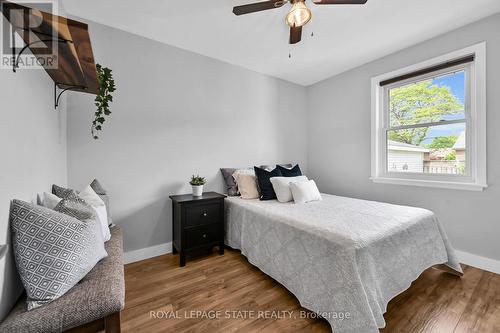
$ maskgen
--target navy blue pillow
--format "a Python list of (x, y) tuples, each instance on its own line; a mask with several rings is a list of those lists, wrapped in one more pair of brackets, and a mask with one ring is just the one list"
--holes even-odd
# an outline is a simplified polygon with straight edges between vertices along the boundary
[(279, 170), (283, 177), (293, 177), (302, 176), (302, 173), (300, 168), (298, 164), (297, 165), (290, 169), (284, 167), (279, 165), (276, 166)]
[(255, 166), (254, 169), (257, 180), (260, 190), (260, 200), (271, 200), (276, 199), (276, 195), (271, 182), (270, 181), (270, 177), (277, 177), (281, 176), (281, 171), (277, 168), (271, 171), (266, 170)]

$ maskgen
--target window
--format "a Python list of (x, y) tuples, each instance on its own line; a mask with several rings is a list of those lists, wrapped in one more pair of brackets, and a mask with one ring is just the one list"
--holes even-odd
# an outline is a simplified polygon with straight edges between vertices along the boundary
[(485, 102), (485, 44), (483, 43), (423, 63), (377, 77), (372, 80), (372, 180), (376, 182), (398, 184), (480, 190), (486, 187), (486, 147)]

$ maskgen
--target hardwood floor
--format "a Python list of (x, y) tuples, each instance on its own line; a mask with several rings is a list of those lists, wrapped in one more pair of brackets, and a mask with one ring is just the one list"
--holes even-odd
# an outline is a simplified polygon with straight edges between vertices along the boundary
[[(331, 332), (326, 320), (306, 317), (315, 317), (312, 313), (300, 307), (297, 299), (282, 286), (253, 266), (236, 250), (227, 250), (224, 256), (214, 254), (190, 260), (185, 267), (178, 267), (178, 256), (170, 254), (131, 264), (125, 266), (126, 294), (126, 307), (122, 314), (122, 332), (313, 332)], [(480, 333), (500, 332), (500, 276), (471, 267), (464, 267), (464, 276), (460, 278), (432, 269), (425, 271), (412, 285), (409, 289), (392, 300), (385, 315), (387, 326), (380, 332), (424, 332), (455, 333), (474, 332)], [(272, 314), (282, 316), (279, 318), (261, 318)], [(202, 318), (203, 316), (219, 317), (215, 319)], [(228, 315), (236, 318), (227, 319)]]

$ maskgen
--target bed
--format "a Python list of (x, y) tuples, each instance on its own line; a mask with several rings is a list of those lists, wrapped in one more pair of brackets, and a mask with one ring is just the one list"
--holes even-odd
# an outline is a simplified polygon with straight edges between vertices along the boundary
[(240, 250), (249, 262), (280, 283), (296, 296), (302, 306), (320, 315), (328, 321), (335, 333), (352, 333), (377, 332), (386, 325), (383, 316), (391, 299), (408, 288), (412, 282), (427, 268), (440, 264), (445, 265), (451, 272), (462, 273), (460, 265), (440, 224), (432, 212), (424, 209), (322, 194), (323, 200), (300, 205), (270, 201), (246, 200), (236, 197), (227, 197), (226, 202), (226, 230), (225, 241), (228, 246)]

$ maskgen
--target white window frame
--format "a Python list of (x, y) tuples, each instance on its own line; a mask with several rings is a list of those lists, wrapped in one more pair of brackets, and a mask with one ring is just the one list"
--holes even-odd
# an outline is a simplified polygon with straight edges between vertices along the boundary
[[(484, 42), (466, 48), (443, 55), (420, 63), (372, 78), (371, 83), (372, 105), (371, 138), (372, 142), (371, 151), (371, 180), (376, 183), (381, 183), (468, 190), (482, 191), (487, 187), (486, 160), (486, 43)], [(466, 85), (465, 116), (466, 120), (466, 152), (467, 156), (466, 175), (456, 175), (390, 172), (387, 168), (387, 141), (388, 117), (388, 93), (389, 89), (417, 80), (423, 80), (430, 77), (455, 71), (465, 69)], [(457, 66), (384, 86), (380, 86), (380, 82), (465, 57), (474, 54), (474, 62)], [(444, 125), (450, 122), (443, 122)]]

